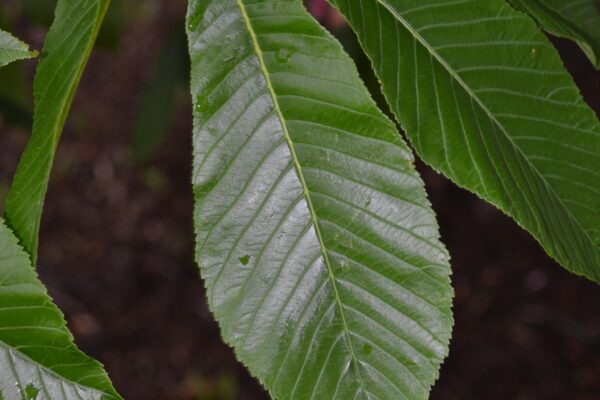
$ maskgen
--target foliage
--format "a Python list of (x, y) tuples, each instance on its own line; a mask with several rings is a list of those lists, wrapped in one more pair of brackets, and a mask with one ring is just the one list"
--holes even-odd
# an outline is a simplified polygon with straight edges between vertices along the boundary
[[(99, 363), (77, 350), (61, 313), (48, 296), (44, 287), (39, 281), (33, 268), (36, 258), (39, 227), (44, 197), (56, 146), (74, 94), (109, 1), (63, 0), (57, 4), (55, 21), (48, 33), (34, 82), (35, 116), (32, 136), (24, 153), (6, 202), (6, 216), (15, 233), (6, 225), (4, 219), (0, 220), (0, 362), (0, 399), (71, 399), (75, 398), (98, 399), (120, 399)], [(1, 53), (4, 62), (30, 57), (36, 53), (29, 52), (26, 44), (17, 41), (7, 34), (1, 33), (3, 49), (9, 49)]]
[(19, 239), (21, 244), (31, 256), (32, 264), (36, 264), (39, 229), (44, 200), (56, 148), (78, 84), (109, 4), (109, 0), (84, 0), (72, 1), (64, 0), (57, 3), (55, 20), (46, 38), (34, 83), (34, 95), (35, 109), (32, 135), (23, 154), (6, 201), (6, 220)]
[[(439, 0), (421, 1), (417, 7), (411, 1), (364, 0), (359, 3), (348, 0), (333, 0), (342, 13), (348, 17), (373, 64), (389, 103), (417, 152), (426, 162), (459, 184), (500, 208), (536, 237), (549, 254), (571, 271), (600, 282), (600, 144), (600, 124), (593, 111), (586, 106), (552, 45), (525, 15), (514, 10), (502, 0), (492, 0), (481, 3), (469, 1), (450, 4)], [(362, 23), (363, 19), (376, 21), (379, 31), (370, 30)], [(399, 63), (385, 63), (386, 59), (400, 59)]]
[(14, 61), (29, 58), (37, 56), (34, 52), (29, 51), (29, 46), (16, 38), (9, 33), (0, 30), (0, 68)]
[(47, 295), (45, 287), (38, 279), (29, 259), (29, 255), (19, 246), (15, 236), (5, 224), (0, 218), (0, 252), (1, 258), (0, 283), (0, 399), (30, 399), (41, 398), (57, 400), (78, 398), (93, 399), (116, 399), (120, 398), (113, 389), (105, 373), (97, 362), (77, 350), (60, 311)]
[[(186, 24), (194, 111), (192, 184), (195, 198), (196, 257), (207, 289), (208, 301), (227, 343), (276, 399), (426, 399), (448, 349), (453, 321), (449, 256), (439, 237), (439, 230), (411, 152), (394, 123), (375, 105), (343, 47), (308, 14), (300, 0), (190, 0)], [(531, 233), (549, 254), (570, 271), (600, 283), (600, 122), (586, 104), (542, 29), (577, 42), (597, 68), (600, 52), (600, 15), (592, 0), (456, 0), (329, 0), (349, 22), (371, 62), (389, 108), (419, 156), (439, 172), (498, 207)], [(109, 6), (109, 0), (57, 0), (54, 21), (46, 37), (35, 76), (33, 129), (6, 201), (6, 219), (0, 221), (0, 399), (39, 398), (119, 398), (99, 364), (76, 349), (62, 315), (47, 294), (34, 269), (44, 199), (58, 142), (79, 82)], [(134, 132), (134, 151), (140, 161), (148, 158), (161, 141), (172, 119), (177, 89), (187, 73), (181, 58), (181, 33), (166, 43), (141, 104)], [(25, 43), (0, 30), (0, 66), (37, 55)], [(114, 44), (125, 19), (125, 2), (118, 3), (108, 39)], [(44, 22), (55, 0), (44, 1), (45, 10), (28, 0), (23, 4)]]
[(600, 69), (600, 12), (598, 9), (598, 3), (594, 0), (509, 0), (515, 7), (529, 14), (547, 31), (558, 36), (570, 39), (578, 43), (582, 49), (590, 59), (597, 69)]
[(193, 181), (196, 204), (197, 257), (206, 284), (209, 303), (221, 327), (225, 339), (276, 398), (336, 398), (424, 398), (446, 353), (452, 324), (448, 256), (438, 239), (437, 226), (409, 150), (391, 122), (379, 111), (359, 79), (354, 66), (339, 44), (318, 25), (297, 1), (264, 2), (217, 0), (191, 4), (188, 21), (195, 112)]

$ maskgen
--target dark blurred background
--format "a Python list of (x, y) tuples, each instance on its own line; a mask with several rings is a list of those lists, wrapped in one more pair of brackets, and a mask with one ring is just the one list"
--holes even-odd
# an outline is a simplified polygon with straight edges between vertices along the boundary
[[(42, 224), (39, 273), (64, 313), (80, 347), (104, 363), (119, 392), (130, 400), (154, 399), (249, 400), (268, 399), (265, 392), (235, 359), (230, 348), (222, 343), (219, 330), (206, 306), (203, 287), (193, 260), (191, 169), (191, 107), (186, 87), (188, 70), (182, 26), (186, 7), (185, 0), (114, 0), (79, 89), (56, 158)], [(456, 323), (450, 354), (430, 398), (437, 400), (470, 399), (560, 399), (587, 400), (600, 399), (600, 287), (568, 273), (551, 260), (528, 234), (497, 210), (419, 164), (441, 226), (442, 236), (452, 255)], [(30, 90), (36, 61), (28, 61), (0, 70), (0, 198), (2, 202), (30, 131), (32, 107)], [(1, 0), (0, 5), (0, 27), (10, 30), (39, 50), (52, 17), (53, 0)], [(595, 71), (576, 45), (562, 40), (554, 40), (588, 103), (600, 114), (600, 72)], [(310, 0), (310, 10), (344, 42), (372, 90), (377, 90), (367, 62), (341, 18), (318, 0)]]

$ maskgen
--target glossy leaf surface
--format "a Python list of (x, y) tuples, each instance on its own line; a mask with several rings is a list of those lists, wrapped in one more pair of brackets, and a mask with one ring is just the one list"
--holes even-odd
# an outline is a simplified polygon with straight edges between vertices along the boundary
[(12, 35), (10, 33), (0, 30), (0, 68), (14, 61), (28, 58), (35, 57), (36, 53), (29, 50), (29, 46)]
[(535, 236), (549, 254), (571, 271), (600, 283), (600, 125), (596, 116), (584, 103), (570, 76), (565, 70), (554, 48), (528, 16), (515, 10), (503, 0), (421, 0), (332, 0), (348, 19), (372, 61), (387, 100), (418, 153), (429, 164), (459, 184), (499, 207)]
[(35, 109), (32, 135), (24, 151), (15, 176), (13, 184), (6, 201), (6, 219), (25, 249), (30, 255), (34, 266), (36, 260), (39, 229), (44, 198), (56, 149), (71, 103), (110, 0), (59, 0), (57, 6), (55, 20), (47, 35), (34, 81), (34, 93)]
[(220, 324), (225, 340), (233, 346), (239, 359), (256, 375), (276, 399), (425, 399), (445, 356), (452, 325), (448, 254), (439, 240), (437, 225), (409, 150), (392, 124), (377, 108), (358, 77), (355, 66), (336, 41), (308, 15), (300, 0), (216, 0), (189, 2), (188, 32), (192, 66), (192, 92), (195, 100), (194, 157), (193, 183), (196, 200), (197, 257), (206, 286), (210, 306)]
[(598, 70), (600, 67), (600, 14), (597, 0), (509, 0), (515, 7), (529, 14), (539, 23), (541, 27), (554, 35), (576, 41)]
[(38, 400), (107, 399), (119, 399), (100, 364), (83, 354), (74, 346), (72, 337), (67, 329), (61, 312), (52, 302), (31, 265), (28, 254), (18, 245), (17, 238), (5, 225), (4, 220), (0, 219), (0, 398), (4, 400), (34, 399)]

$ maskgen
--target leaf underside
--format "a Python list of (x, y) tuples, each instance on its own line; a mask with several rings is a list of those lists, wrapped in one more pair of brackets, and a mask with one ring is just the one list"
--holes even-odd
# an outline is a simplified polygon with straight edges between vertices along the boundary
[(6, 219), (8, 224), (14, 231), (25, 250), (30, 254), (34, 266), (36, 261), (40, 222), (44, 200), (56, 148), (77, 87), (110, 0), (58, 0), (54, 23), (47, 34), (34, 81), (34, 91), (35, 109), (32, 135), (24, 151), (15, 175), (13, 183), (6, 200)]
[(425, 399), (445, 356), (452, 325), (448, 254), (438, 239), (438, 228), (409, 150), (392, 124), (377, 108), (358, 77), (355, 67), (336, 41), (309, 16), (299, 0), (262, 1), (216, 0), (191, 2), (188, 14), (188, 31), (192, 68), (192, 92), (195, 98), (193, 183), (196, 201), (197, 258), (206, 285), (209, 304), (221, 326), (224, 339), (233, 346), (239, 359), (258, 377), (275, 399)]
[(5, 225), (4, 220), (0, 219), (0, 399), (8, 400), (34, 399), (38, 400), (109, 399), (119, 399), (100, 364), (77, 350), (73, 343), (72, 337), (66, 327), (62, 314), (49, 298), (43, 285), (38, 279), (27, 254), (18, 244), (16, 236)]
[(355, 30), (381, 81), (386, 98), (419, 155), (429, 164), (459, 184), (499, 207), (537, 238), (546, 251), (571, 271), (600, 283), (600, 125), (596, 116), (585, 104), (552, 45), (525, 14), (513, 9), (503, 0), (421, 0), (332, 0)]
[(12, 35), (4, 31), (0, 30), (0, 68), (14, 61), (35, 57), (36, 53), (29, 50), (29, 46)]
[(578, 43), (597, 69), (600, 69), (600, 14), (597, 0), (509, 0), (515, 7), (527, 13), (535, 19), (542, 28), (557, 36), (573, 40)]

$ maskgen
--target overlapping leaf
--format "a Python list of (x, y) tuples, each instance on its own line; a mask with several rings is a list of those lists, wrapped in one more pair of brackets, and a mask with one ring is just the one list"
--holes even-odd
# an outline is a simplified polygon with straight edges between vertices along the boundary
[(13, 184), (6, 201), (6, 219), (35, 264), (37, 253), (38, 235), (44, 198), (57, 145), (75, 92), (110, 0), (59, 0), (57, 6), (55, 20), (47, 35), (35, 77), (34, 86), (35, 111), (32, 135), (23, 154), (16, 173)]
[(600, 283), (600, 125), (596, 116), (585, 104), (552, 45), (525, 14), (515, 10), (502, 0), (420, 0), (332, 0), (350, 22), (372, 61), (389, 103), (417, 151), (425, 161), (458, 183), (499, 207), (532, 233), (549, 253), (571, 271)]
[(236, 353), (277, 399), (425, 399), (446, 354), (452, 324), (448, 256), (438, 237), (438, 229), (410, 153), (392, 123), (377, 109), (358, 77), (356, 69), (339, 44), (308, 15), (299, 0), (198, 0), (190, 2), (188, 32), (192, 66), (192, 92), (195, 97), (194, 162), (193, 182), (196, 200), (197, 257), (207, 288), (209, 304), (221, 326), (224, 339), (234, 346)]
[(509, 0), (509, 2), (519, 9), (529, 14), (547, 31), (557, 36), (567, 38), (577, 42), (596, 67), (600, 70), (600, 14), (597, 0)]
[(29, 50), (29, 46), (25, 43), (16, 38), (9, 33), (0, 30), (0, 68), (12, 62), (17, 60), (35, 57), (36, 53)]
[(27, 254), (18, 244), (17, 239), (0, 218), (0, 399), (7, 400), (30, 399), (42, 400), (105, 399), (119, 399), (100, 364), (80, 352), (74, 345), (61, 313), (48, 296), (44, 287), (38, 279)]

